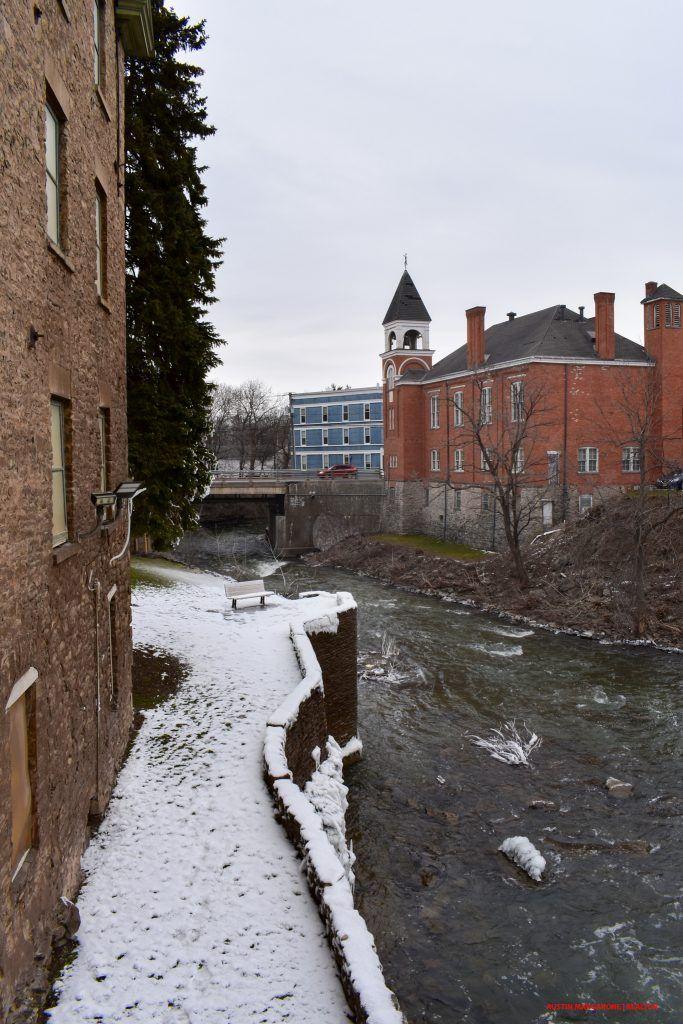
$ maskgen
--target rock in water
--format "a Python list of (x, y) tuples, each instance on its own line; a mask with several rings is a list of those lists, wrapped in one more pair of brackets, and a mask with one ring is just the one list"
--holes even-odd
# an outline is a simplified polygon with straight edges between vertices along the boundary
[(633, 789), (633, 785), (622, 781), (614, 777), (610, 777), (606, 780), (605, 785), (610, 795), (622, 798), (632, 795)]
[(505, 839), (498, 849), (523, 870), (535, 881), (541, 881), (543, 872), (546, 866), (546, 860), (528, 838), (523, 836), (516, 836)]

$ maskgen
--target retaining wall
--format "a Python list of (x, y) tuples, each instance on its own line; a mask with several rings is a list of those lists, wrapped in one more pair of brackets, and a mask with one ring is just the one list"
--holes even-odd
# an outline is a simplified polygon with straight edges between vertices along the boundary
[(406, 1024), (396, 999), (386, 984), (372, 935), (354, 905), (353, 891), (344, 868), (323, 827), (322, 821), (303, 789), (316, 767), (313, 750), (323, 751), (329, 735), (342, 745), (345, 763), (360, 756), (361, 746), (357, 736), (356, 604), (350, 594), (329, 595), (329, 612), (291, 625), (291, 638), (303, 678), (268, 721), (264, 746), (265, 777), (282, 824), (303, 859), (309, 886), (318, 906), (339, 971), (345, 994), (358, 1024)]

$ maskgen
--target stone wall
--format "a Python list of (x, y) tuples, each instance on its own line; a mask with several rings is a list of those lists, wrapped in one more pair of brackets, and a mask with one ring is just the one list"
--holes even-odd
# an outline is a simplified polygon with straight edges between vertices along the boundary
[(315, 770), (314, 748), (319, 756), (328, 735), (350, 738), (343, 748), (346, 760), (360, 756), (360, 743), (357, 739), (357, 676), (356, 659), (357, 629), (355, 604), (349, 594), (330, 596), (329, 613), (292, 628), (292, 641), (302, 672), (302, 682), (269, 719), (264, 747), (265, 777), (283, 827), (303, 859), (309, 886), (318, 906), (351, 1010), (358, 1024), (406, 1024), (395, 997), (386, 985), (371, 933), (354, 905), (353, 892), (342, 863), (324, 831), (323, 822), (302, 789)]
[[(89, 815), (103, 812), (124, 750), (132, 718), (129, 559), (109, 563), (126, 539), (124, 520), (98, 530), (90, 493), (100, 488), (99, 411), (104, 409), (108, 423), (107, 470), (110, 487), (127, 478), (125, 363), (124, 201), (121, 174), (123, 69), (116, 43), (113, 0), (103, 3), (103, 77), (97, 90), (93, 82), (93, 4), (16, 0), (0, 9), (0, 161), (3, 199), (0, 208), (0, 465), (3, 499), (0, 538), (0, 858), (0, 1019), (5, 1022), (23, 1019), (28, 1003), (41, 1000), (53, 936), (62, 934), (60, 896), (74, 897), (80, 884), (80, 858), (87, 841)], [(18, 870), (13, 871), (7, 699), (16, 683), (33, 667), (38, 675), (27, 694), (32, 816), (31, 848)], [(61, 399), (65, 413), (68, 540), (57, 548), (52, 543), (52, 461), (50, 397)], [(60, 112), (62, 135), (60, 166), (61, 237), (59, 246), (48, 240), (46, 229), (46, 99)], [(106, 198), (105, 234), (106, 266), (104, 295), (96, 294), (95, 184)], [(109, 600), (113, 603), (113, 644), (110, 639)]]

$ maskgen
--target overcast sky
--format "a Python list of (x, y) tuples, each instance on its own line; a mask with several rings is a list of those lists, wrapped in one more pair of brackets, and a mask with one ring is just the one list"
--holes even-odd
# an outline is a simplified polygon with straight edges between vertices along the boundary
[(174, 0), (176, 12), (206, 19), (209, 42), (197, 61), (206, 69), (203, 85), (216, 135), (200, 147), (209, 194), (209, 231), (228, 238), (211, 316), (227, 344), (215, 378), (233, 383), (259, 377), (280, 392), (321, 388), (332, 382), (357, 386), (378, 381), (382, 320), (401, 273), (403, 255), (432, 318), (432, 343), (438, 359), (465, 341), (465, 307), (485, 304), (487, 324), (557, 303), (592, 308), (594, 291), (616, 291), (616, 327), (621, 333), (642, 342), (641, 297), (649, 278), (682, 289), (683, 130), (681, 126), (683, 7), (679, 0), (654, 0), (648, 8), (638, 0), (478, 0), (287, 0)]

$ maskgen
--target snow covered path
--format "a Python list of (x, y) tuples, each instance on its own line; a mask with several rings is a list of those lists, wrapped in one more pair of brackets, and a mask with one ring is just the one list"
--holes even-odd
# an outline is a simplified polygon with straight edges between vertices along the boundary
[(136, 1022), (140, 1024), (277, 1024), (341, 1024), (350, 1018), (323, 928), (294, 851), (273, 816), (270, 798), (262, 780), (262, 745), (266, 718), (301, 678), (288, 635), (289, 622), (300, 612), (310, 618), (314, 601), (289, 602), (273, 597), (265, 610), (249, 605), (229, 612), (220, 580), (203, 574), (153, 568), (156, 578), (174, 582), (167, 586), (140, 585), (133, 593), (135, 645), (151, 645), (174, 654), (190, 668), (189, 677), (166, 703), (148, 714), (116, 787), (105, 822), (83, 858), (87, 878), (78, 902), (82, 918), (77, 957), (62, 977), (59, 1004), (50, 1012), (53, 1024)]

